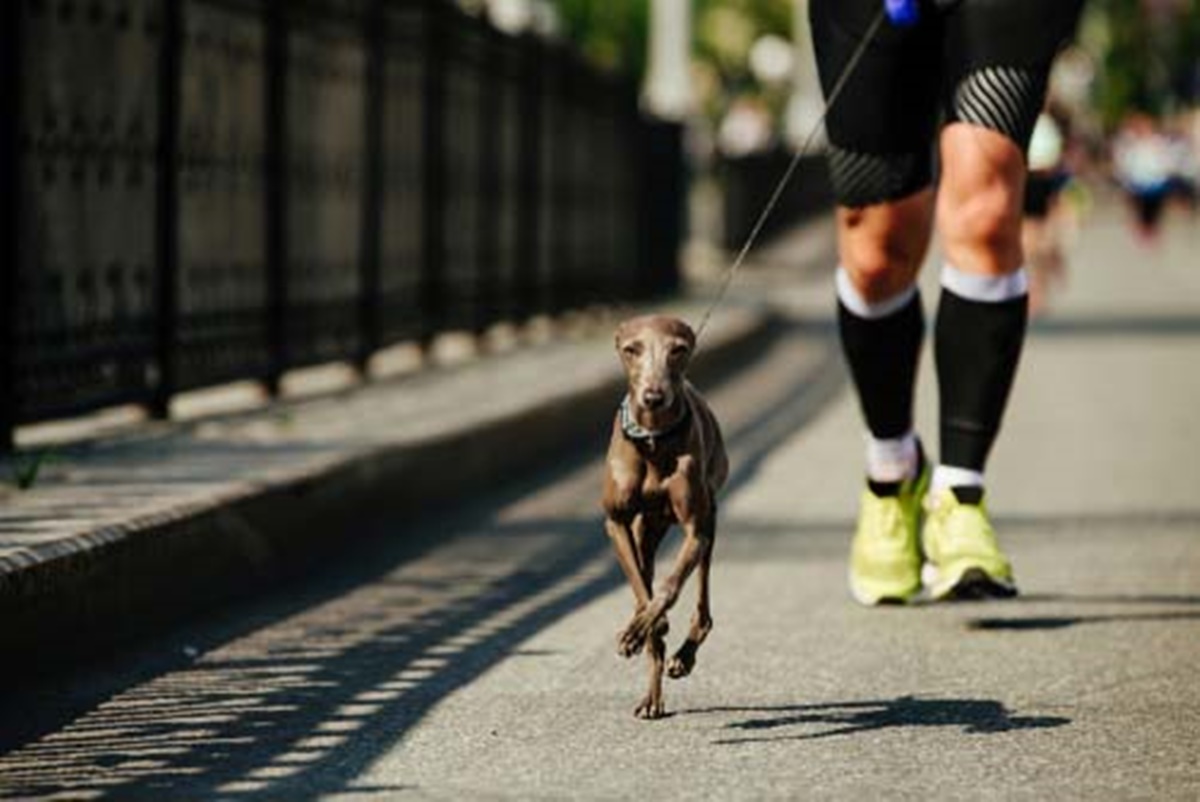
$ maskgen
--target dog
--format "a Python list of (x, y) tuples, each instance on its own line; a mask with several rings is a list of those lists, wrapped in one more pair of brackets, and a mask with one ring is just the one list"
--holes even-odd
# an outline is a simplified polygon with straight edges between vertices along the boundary
[[(728, 461), (718, 422), (699, 392), (686, 380), (685, 373), (696, 344), (695, 334), (685, 321), (662, 315), (648, 315), (625, 320), (616, 330), (615, 343), (628, 380), (628, 393), (616, 413), (606, 460), (603, 497), (606, 531), (635, 597), (635, 611), (627, 626), (618, 634), (618, 654), (628, 658), (645, 648), (649, 658), (649, 689), (633, 713), (641, 719), (659, 719), (665, 714), (662, 686), (664, 669), (672, 679), (687, 676), (694, 668), (697, 651), (712, 629), (709, 589), (710, 569), (716, 530), (717, 495), (728, 475)], [(698, 601), (688, 635), (669, 663), (665, 663), (667, 616), (689, 576), (698, 569)], [(654, 588), (655, 555), (661, 540), (674, 523), (683, 531), (683, 541), (670, 574)]]

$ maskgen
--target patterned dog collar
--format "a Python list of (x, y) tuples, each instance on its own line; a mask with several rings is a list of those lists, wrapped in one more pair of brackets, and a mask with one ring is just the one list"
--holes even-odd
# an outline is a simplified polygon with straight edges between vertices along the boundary
[(626, 437), (634, 441), (652, 441), (667, 436), (682, 427), (687, 421), (690, 416), (690, 408), (685, 402), (684, 412), (675, 422), (665, 429), (657, 430), (648, 429), (637, 423), (631, 408), (630, 398), (627, 394), (623, 399), (620, 406), (620, 421), (622, 430)]

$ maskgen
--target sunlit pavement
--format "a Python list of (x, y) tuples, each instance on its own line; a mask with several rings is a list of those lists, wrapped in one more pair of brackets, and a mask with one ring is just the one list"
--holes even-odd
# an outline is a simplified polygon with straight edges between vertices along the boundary
[[(1087, 223), (1073, 252), (1070, 284), (1032, 332), (1004, 433), (990, 466), (990, 502), (1023, 593), (1017, 601), (866, 610), (849, 602), (843, 575), (861, 468), (860, 426), (827, 323), (828, 282), (748, 278), (806, 316), (753, 364), (709, 395), (729, 436), (735, 475), (723, 504), (713, 579), (715, 625), (692, 678), (667, 684), (668, 719), (647, 724), (631, 716), (645, 682), (642, 658), (624, 661), (615, 654), (615, 635), (631, 609), (597, 520), (600, 451), (435, 519), (375, 523), (385, 538), (294, 591), (230, 612), (79, 676), (7, 694), (0, 734), (0, 795), (169, 799), (612, 798), (912, 797), (1197, 798), (1200, 787), (1196, 750), (1200, 721), (1200, 503), (1195, 494), (1200, 436), (1200, 229), (1176, 214), (1156, 250), (1135, 247), (1118, 209), (1103, 206)], [(926, 368), (921, 391), (922, 430), (935, 439), (935, 386)], [(672, 643), (686, 627), (690, 591), (673, 614)]]

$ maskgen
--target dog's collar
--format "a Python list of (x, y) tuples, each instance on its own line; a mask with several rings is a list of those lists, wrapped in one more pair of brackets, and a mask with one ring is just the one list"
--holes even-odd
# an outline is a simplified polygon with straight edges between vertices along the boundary
[(652, 441), (665, 437), (681, 428), (690, 418), (690, 405), (684, 402), (683, 407), (683, 412), (677, 420), (664, 429), (652, 430), (642, 426), (637, 422), (632, 410), (629, 397), (627, 394), (622, 400), (619, 411), (621, 428), (627, 438), (634, 441)]

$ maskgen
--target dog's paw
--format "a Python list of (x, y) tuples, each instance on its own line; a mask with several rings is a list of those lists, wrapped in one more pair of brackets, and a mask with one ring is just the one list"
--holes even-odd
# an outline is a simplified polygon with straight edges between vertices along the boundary
[(665, 707), (661, 695), (647, 694), (638, 705), (635, 709), (634, 716), (643, 720), (653, 720), (663, 718), (665, 714)]
[(653, 604), (635, 613), (627, 626), (618, 636), (618, 654), (628, 658), (640, 652), (651, 635), (660, 638), (665, 636), (669, 628), (666, 618), (661, 611), (661, 606)]
[(678, 679), (688, 676), (692, 671), (696, 662), (696, 654), (699, 644), (689, 638), (679, 648), (667, 664), (666, 670), (669, 677), (673, 679)]
[(646, 639), (637, 637), (631, 633), (632, 623), (617, 634), (617, 652), (619, 656), (626, 658), (632, 657), (642, 651)]

